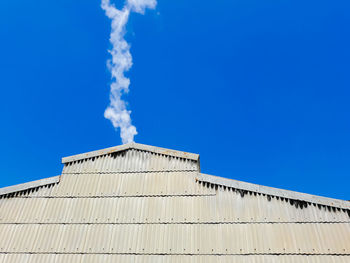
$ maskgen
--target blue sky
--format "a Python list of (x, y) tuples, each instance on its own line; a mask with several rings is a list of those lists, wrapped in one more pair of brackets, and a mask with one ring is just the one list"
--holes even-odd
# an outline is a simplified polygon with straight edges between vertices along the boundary
[[(159, 0), (156, 10), (147, 10), (146, 15), (132, 14), (128, 24), (126, 37), (131, 46), (134, 65), (127, 75), (131, 78), (130, 93), (126, 98), (132, 111), (132, 119), (139, 133), (135, 138), (136, 142), (197, 153), (201, 155), (202, 172), (270, 186), (350, 200), (349, 176), (350, 172), (350, 77), (350, 2), (343, 0), (336, 1), (312, 0), (308, 1), (294, 0), (283, 1), (231, 0), (210, 1), (202, 0), (183, 0), (171, 1)], [(108, 57), (110, 22), (101, 9), (99, 1), (66, 0), (54, 1), (41, 0), (33, 1), (18, 0), (0, 2), (0, 116), (1, 120), (0, 139), (1, 150), (0, 187), (57, 175), (61, 173), (60, 157), (121, 144), (119, 135), (103, 116), (108, 100), (110, 76), (105, 64)]]

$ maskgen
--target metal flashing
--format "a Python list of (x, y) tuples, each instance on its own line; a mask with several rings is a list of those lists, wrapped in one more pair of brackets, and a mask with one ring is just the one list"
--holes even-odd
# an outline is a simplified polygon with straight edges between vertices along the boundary
[(204, 182), (212, 184), (220, 185), (237, 189), (264, 194), (272, 196), (276, 196), (289, 199), (302, 201), (317, 204), (344, 209), (350, 209), (350, 202), (343, 200), (324, 197), (303, 193), (287, 190), (270, 187), (255, 184), (239, 181), (232, 179), (228, 179), (221, 177), (205, 174), (200, 174), (196, 181)]
[(0, 188), (0, 196), (16, 192), (18, 192), (34, 188), (51, 184), (58, 183), (60, 180), (60, 176), (53, 176), (55, 177), (51, 177), (38, 180), (20, 184), (15, 185), (6, 187)]
[(151, 152), (158, 154), (162, 154), (170, 156), (198, 161), (200, 156), (197, 154), (180, 151), (173, 150), (152, 146), (136, 143), (133, 142), (126, 144), (112, 147), (99, 150), (75, 155), (62, 158), (62, 164), (80, 160), (85, 159), (91, 158), (104, 155), (129, 149), (134, 149)]

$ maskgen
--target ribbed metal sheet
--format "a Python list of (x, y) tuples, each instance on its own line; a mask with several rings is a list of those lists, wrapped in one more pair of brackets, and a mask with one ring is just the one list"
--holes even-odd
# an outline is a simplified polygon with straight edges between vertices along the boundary
[(46, 187), (49, 185), (51, 185), (55, 184), (59, 182), (60, 176), (53, 176), (55, 177), (51, 177), (43, 179), (25, 183), (7, 187), (1, 188), (0, 189), (0, 196), (17, 193), (19, 192), (28, 191), (31, 189), (35, 188)]
[(199, 164), (196, 160), (166, 155), (155, 152), (128, 149), (128, 150), (71, 162), (64, 167), (64, 171), (58, 183), (38, 187), (31, 189), (0, 196), (0, 263), (7, 262), (141, 262), (186, 262), (255, 262), (309, 263), (330, 262), (349, 262), (350, 254), (350, 223), (348, 210), (328, 206), (316, 205), (311, 202), (299, 202), (284, 198), (231, 188), (208, 182), (198, 182), (199, 172)]
[(118, 262), (127, 263), (346, 263), (350, 262), (350, 256), (301, 256), (291, 255), (287, 256), (269, 255), (264, 256), (258, 255), (252, 255), (242, 256), (238, 255), (226, 256), (192, 256), (176, 255), (172, 256), (166, 255), (108, 255), (104, 254), (100, 255), (89, 254), (91, 255), (63, 254), (0, 254), (0, 263), (16, 263), (20, 262), (33, 263), (46, 263), (50, 262), (59, 263), (65, 263), (69, 262), (80, 263), (114, 263)]
[(241, 194), (248, 193), (261, 194), (266, 195), (272, 197), (276, 197), (284, 199), (293, 200), (298, 201), (295, 203), (301, 205), (309, 203), (318, 204), (318, 205), (350, 210), (350, 202), (343, 200), (335, 199), (303, 193), (270, 187), (229, 179), (221, 177), (214, 176), (206, 174), (201, 174), (198, 178), (198, 183), (209, 184), (214, 184), (215, 186), (228, 187), (234, 189), (238, 189), (243, 193)]
[(193, 160), (198, 161), (200, 156), (197, 154), (169, 149), (158, 147), (132, 142), (126, 144), (107, 148), (99, 150), (83, 153), (75, 155), (62, 158), (62, 163), (66, 163), (84, 159), (87, 159), (113, 153), (126, 151), (132, 149), (137, 150), (154, 153), (154, 154), (158, 154), (175, 157)]
[(102, 174), (65, 174), (61, 176), (60, 183), (49, 187), (43, 187), (39, 189), (34, 189), (20, 193), (16, 193), (15, 196), (30, 197), (83, 197), (122, 196), (139, 196), (162, 195), (190, 195), (214, 193), (214, 189), (202, 187), (194, 182), (198, 174), (196, 171), (185, 172), (175, 171), (170, 172), (156, 172), (134, 173)]
[(262, 223), (260, 224), (0, 224), (0, 236), (5, 237), (0, 240), (0, 252), (17, 253), (29, 252), (36, 253), (104, 253), (160, 254), (350, 254), (350, 223), (321, 224), (317, 223), (309, 224), (292, 223), (288, 224), (277, 224)]
[(176, 157), (155, 153), (133, 149), (130, 149), (125, 151), (112, 153), (87, 159), (66, 163), (63, 170), (63, 173), (110, 173), (122, 172), (126, 171), (128, 172), (153, 171), (166, 171), (183, 170), (181, 171), (190, 170), (199, 171), (199, 165), (197, 161), (183, 158)]
[(213, 223), (224, 222), (228, 223), (287, 222), (350, 222), (347, 212), (342, 210), (330, 211), (326, 208), (311, 205), (302, 209), (280, 200), (272, 199), (268, 201), (266, 197), (247, 195), (243, 197), (236, 193), (228, 191), (224, 193), (220, 192), (216, 195), (178, 196), (119, 197), (77, 198), (13, 198), (6, 200), (0, 199), (0, 223), (35, 223), (39, 222), (48, 223), (171, 223)]

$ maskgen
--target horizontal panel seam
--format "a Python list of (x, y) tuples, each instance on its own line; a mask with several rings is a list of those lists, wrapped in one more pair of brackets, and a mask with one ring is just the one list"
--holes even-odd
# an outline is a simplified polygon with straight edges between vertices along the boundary
[(12, 198), (23, 199), (36, 198), (49, 199), (53, 198), (60, 199), (64, 199), (71, 198), (69, 199), (86, 198), (92, 198), (90, 199), (99, 198), (134, 198), (155, 197), (160, 197), (164, 198), (169, 197), (195, 197), (212, 196), (216, 196), (215, 192), (212, 194), (184, 194), (162, 195), (158, 194), (140, 195), (105, 195), (97, 196), (99, 195), (91, 196), (68, 196), (70, 195), (64, 196), (23, 196), (3, 197), (3, 199), (14, 199)]
[(215, 253), (211, 254), (205, 253), (197, 253), (199, 254), (191, 253), (135, 253), (121, 252), (117, 253), (111, 252), (93, 252), (95, 253), (89, 252), (13, 252), (9, 251), (7, 252), (1, 251), (0, 254), (22, 254), (29, 255), (33, 254), (48, 255), (141, 255), (145, 256), (147, 255), (170, 256), (175, 256), (179, 255), (188, 256), (252, 256), (256, 255), (261, 256), (273, 256), (271, 255), (280, 256), (288, 255), (301, 256), (337, 256), (341, 257), (350, 256), (350, 253), (226, 253)]
[(198, 172), (198, 169), (192, 169), (188, 170), (137, 170), (119, 171), (94, 171), (78, 172), (63, 172), (62, 175), (67, 174), (123, 174), (128, 173), (126, 174), (135, 173), (143, 173), (147, 174), (154, 173), (175, 172)]
[(191, 222), (184, 222), (177, 222), (17, 222), (15, 223), (1, 222), (0, 225), (225, 225), (232, 224), (230, 225), (241, 224), (298, 224), (342, 224), (347, 225), (345, 224), (350, 224), (350, 221), (300, 221), (280, 222), (276, 221), (260, 222), (252, 222), (254, 221), (249, 222), (245, 221), (245, 222)]

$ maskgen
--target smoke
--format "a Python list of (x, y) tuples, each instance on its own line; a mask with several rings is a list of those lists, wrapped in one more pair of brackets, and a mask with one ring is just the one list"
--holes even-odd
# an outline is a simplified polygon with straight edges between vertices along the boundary
[(112, 57), (111, 59), (107, 61), (107, 65), (111, 73), (112, 82), (110, 86), (110, 103), (103, 116), (111, 121), (115, 129), (120, 129), (120, 134), (123, 144), (134, 141), (134, 137), (137, 133), (136, 127), (132, 123), (131, 116), (130, 118), (131, 111), (127, 109), (127, 103), (122, 99), (122, 95), (129, 92), (130, 79), (125, 76), (125, 73), (132, 67), (132, 57), (130, 53), (130, 46), (124, 38), (126, 32), (125, 27), (129, 17), (130, 12), (136, 12), (142, 14), (144, 14), (146, 8), (154, 9), (158, 1), (154, 0), (126, 0), (126, 1), (122, 9), (118, 9), (108, 0), (102, 0), (101, 5), (107, 17), (111, 18), (111, 27), (110, 42), (113, 48), (109, 51)]

